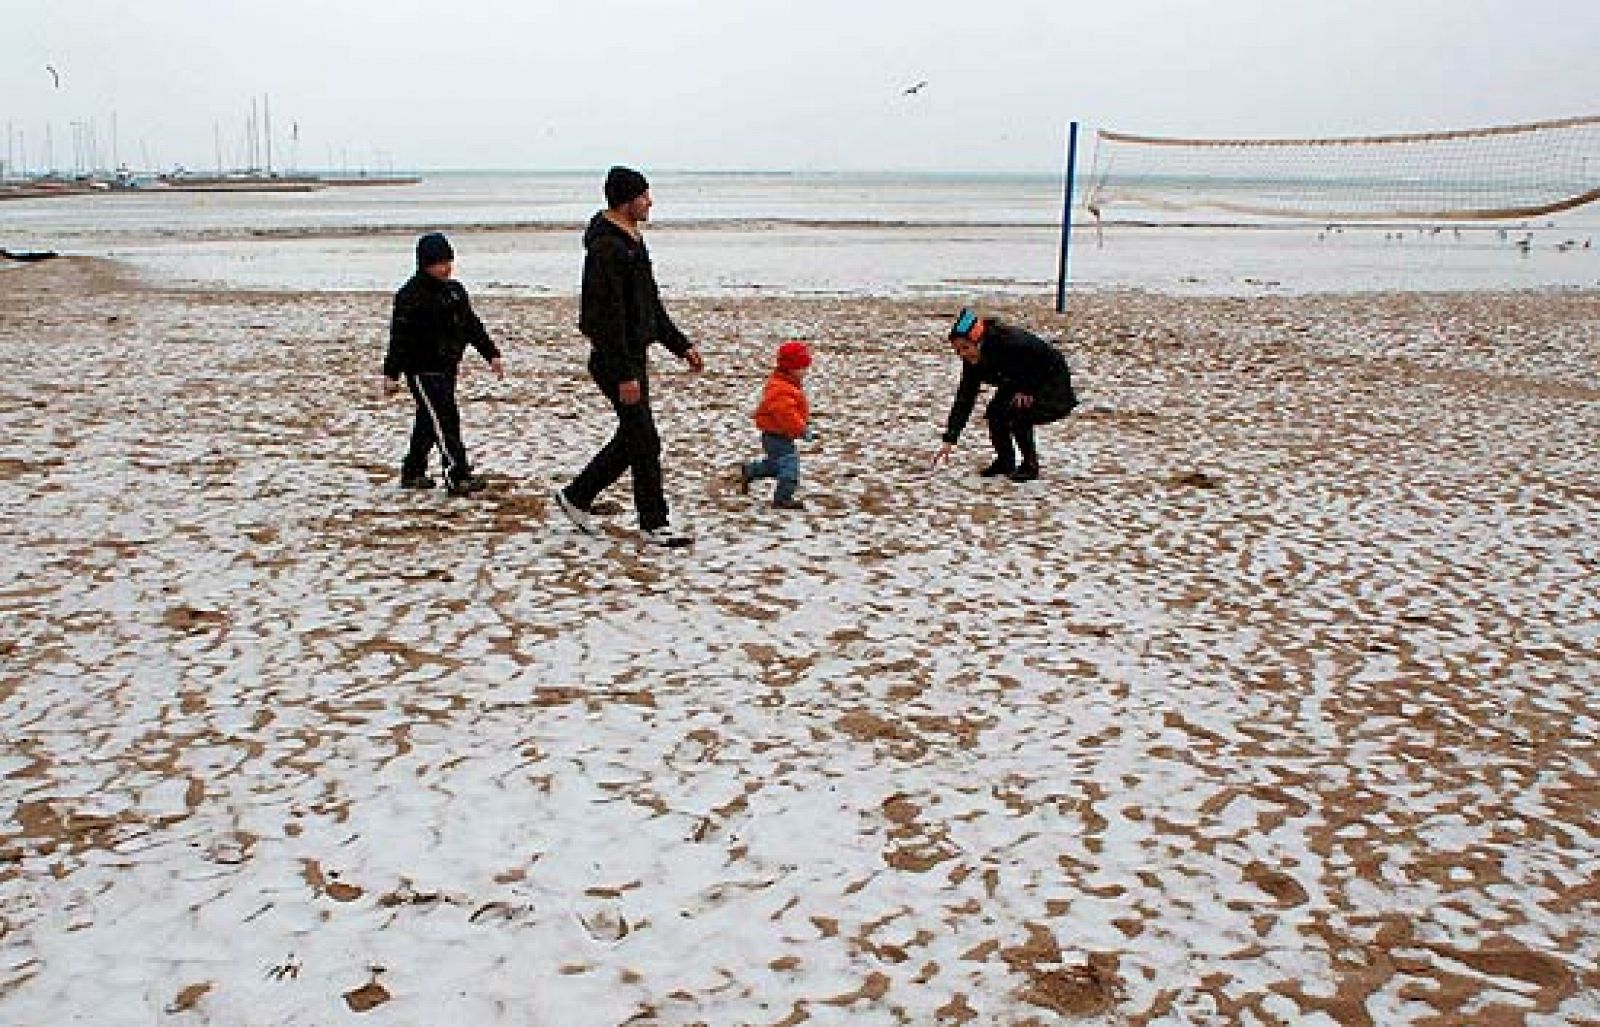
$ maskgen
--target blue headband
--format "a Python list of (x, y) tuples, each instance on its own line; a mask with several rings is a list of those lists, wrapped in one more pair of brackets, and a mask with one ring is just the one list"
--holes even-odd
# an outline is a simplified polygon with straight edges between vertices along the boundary
[(970, 308), (962, 308), (951, 331), (951, 337), (965, 337), (969, 334), (978, 321), (978, 317), (975, 311)]

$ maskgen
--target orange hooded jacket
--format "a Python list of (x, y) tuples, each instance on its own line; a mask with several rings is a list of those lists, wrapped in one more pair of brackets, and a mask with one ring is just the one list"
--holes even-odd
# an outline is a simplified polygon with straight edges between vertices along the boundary
[(797, 439), (805, 434), (809, 416), (808, 402), (798, 378), (786, 371), (775, 370), (765, 384), (761, 400), (754, 414), (754, 422), (759, 430)]

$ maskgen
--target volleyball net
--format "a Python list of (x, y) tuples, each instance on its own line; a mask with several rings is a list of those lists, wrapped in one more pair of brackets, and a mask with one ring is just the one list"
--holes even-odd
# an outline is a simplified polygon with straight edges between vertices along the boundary
[(1225, 215), (1237, 219), (1311, 219), (1325, 221), (1436, 221), (1513, 220), (1558, 213), (1600, 200), (1600, 115), (1465, 130), (1374, 136), (1288, 139), (1220, 139), (1164, 138), (1100, 130), (1080, 206), (1100, 221)]

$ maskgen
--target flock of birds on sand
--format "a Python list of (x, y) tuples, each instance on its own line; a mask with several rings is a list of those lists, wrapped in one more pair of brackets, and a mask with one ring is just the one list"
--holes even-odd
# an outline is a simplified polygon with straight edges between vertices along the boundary
[[(1508, 228), (1497, 228), (1495, 237), (1502, 242), (1510, 242), (1511, 246), (1524, 255), (1529, 254), (1534, 247), (1535, 235), (1532, 230), (1522, 230), (1519, 237), (1512, 239)], [(1565, 238), (1552, 247), (1558, 252), (1587, 251), (1592, 249), (1592, 238), (1579, 239)], [(1318, 241), (1325, 241), (1329, 235), (1343, 234), (1343, 226), (1330, 224), (1316, 234)], [(1437, 237), (1445, 230), (1435, 225), (1429, 228), (1417, 228), (1414, 233), (1417, 238)], [(1384, 231), (1383, 237), (1384, 241), (1403, 242), (1411, 233), (1404, 230)], [(1451, 228), (1452, 238), (1458, 241), (1463, 238), (1461, 228)]]

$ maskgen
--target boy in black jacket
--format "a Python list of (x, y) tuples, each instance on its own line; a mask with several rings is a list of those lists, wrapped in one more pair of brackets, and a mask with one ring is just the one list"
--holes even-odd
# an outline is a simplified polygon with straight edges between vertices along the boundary
[(430, 490), (437, 483), (426, 474), (430, 453), (438, 445), (447, 490), (454, 497), (481, 491), (487, 482), (473, 473), (460, 434), (460, 417), (455, 395), (458, 367), (468, 344), (481, 354), (498, 377), (505, 377), (501, 354), (472, 309), (465, 287), (452, 279), (454, 252), (445, 235), (433, 233), (422, 236), (416, 246), (417, 271), (395, 295), (389, 345), (383, 366), (385, 395), (397, 393), (402, 374), (415, 400), (416, 410), (409, 448), (401, 467), (401, 488)]
[(981, 386), (993, 385), (996, 392), (984, 411), (996, 457), (980, 474), (986, 477), (1006, 476), (1016, 483), (1038, 479), (1040, 475), (1034, 427), (1065, 418), (1078, 404), (1066, 358), (1052, 344), (1022, 329), (991, 318), (980, 319), (973, 310), (963, 308), (948, 336), (953, 350), (963, 361), (961, 378), (947, 420), (941, 447), (932, 460), (935, 467), (947, 460), (973, 410)]

